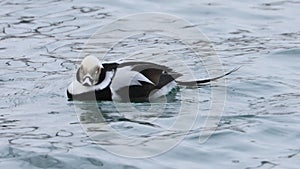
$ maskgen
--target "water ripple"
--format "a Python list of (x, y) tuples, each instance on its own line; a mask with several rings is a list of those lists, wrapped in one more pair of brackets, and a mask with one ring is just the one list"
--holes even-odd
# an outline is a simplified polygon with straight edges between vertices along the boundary
[[(95, 1), (61, 0), (33, 1), (28, 0), (10, 1), (2, 0), (0, 4), (0, 143), (0, 168), (68, 168), (72, 169), (89, 168), (175, 168), (298, 168), (300, 151), (299, 142), (300, 115), (299, 108), (299, 71), (300, 37), (298, 13), (300, 2), (288, 0), (270, 2), (265, 0), (252, 2), (232, 1), (229, 7), (225, 1), (205, 2), (175, 1), (171, 4), (167, 1), (154, 2), (144, 0), (133, 3), (129, 1), (104, 1), (100, 3)], [(65, 92), (68, 83), (72, 81), (74, 70), (81, 60), (78, 56), (80, 52), (85, 51), (96, 54), (102, 54), (106, 42), (85, 46), (86, 41), (99, 28), (121, 16), (144, 11), (159, 11), (177, 15), (194, 23), (191, 27), (197, 27), (209, 37), (218, 53), (226, 69), (242, 65), (240, 70), (227, 77), (227, 99), (224, 113), (215, 133), (204, 145), (198, 143), (201, 131), (214, 129), (202, 127), (210, 105), (210, 85), (199, 89), (201, 93), (201, 115), (185, 139), (177, 147), (159, 156), (148, 159), (138, 160), (119, 157), (111, 154), (92, 142), (83, 130), (74, 111), (73, 103), (67, 102)], [(110, 103), (102, 103), (101, 108), (108, 123), (122, 133), (147, 138), (145, 142), (134, 143), (137, 145), (148, 144), (156, 134), (161, 139), (173, 139), (187, 134), (181, 131), (170, 131), (164, 135), (159, 133), (176, 119), (178, 107), (170, 102), (168, 112), (161, 113), (127, 114), (121, 115), (112, 110)], [(189, 57), (192, 53), (188, 48), (181, 46), (180, 40), (162, 37), (154, 37), (149, 34), (141, 34), (120, 41), (108, 53), (107, 60), (115, 60), (133, 51), (136, 47), (145, 48), (151, 44), (153, 48), (166, 48), (173, 54)], [(80, 120), (89, 123), (100, 123), (93, 113), (81, 115)], [(90, 130), (98, 132), (107, 132), (104, 127), (92, 126)], [(207, 75), (202, 67), (195, 67), (200, 73), (196, 76), (203, 77)], [(147, 110), (148, 105), (142, 104), (135, 107), (140, 110)], [(195, 102), (194, 98), (185, 100), (188, 104)], [(135, 54), (138, 58), (143, 55), (143, 51)], [(116, 28), (115, 32), (125, 31), (121, 28)], [(164, 53), (156, 53), (157, 59)], [(192, 67), (200, 63), (188, 63)], [(111, 140), (107, 139), (107, 144), (113, 144)], [(202, 41), (194, 41), (200, 45)], [(184, 31), (190, 27), (183, 27)], [(186, 114), (196, 112), (192, 110)]]

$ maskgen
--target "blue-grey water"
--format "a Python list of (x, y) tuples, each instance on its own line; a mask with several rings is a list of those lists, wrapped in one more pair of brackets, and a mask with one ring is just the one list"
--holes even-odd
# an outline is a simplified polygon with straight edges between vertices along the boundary
[[(211, 2), (199, 1), (153, 1), (149, 0), (133, 1), (60, 0), (40, 1), (23, 0), (15, 1), (0, 0), (0, 145), (0, 168), (20, 168), (24, 169), (51, 168), (85, 169), (102, 168), (164, 168), (168, 169), (187, 168), (239, 168), (253, 169), (258, 168), (298, 169), (300, 165), (300, 77), (300, 34), (300, 1), (271, 1), (267, 0), (257, 1), (224, 1), (220, 0)], [(74, 108), (74, 102), (67, 101), (65, 90), (73, 78), (75, 69), (80, 62), (79, 55), (88, 39), (100, 28), (118, 18), (139, 12), (162, 12), (175, 15), (191, 22), (210, 39), (226, 70), (242, 65), (238, 71), (227, 77), (227, 95), (223, 115), (214, 134), (205, 143), (199, 144), (199, 133), (203, 124), (201, 119), (178, 145), (166, 152), (150, 158), (135, 159), (123, 157), (113, 154), (91, 141), (80, 122), (97, 120), (93, 115), (83, 114), (79, 117)], [(169, 110), (163, 114), (143, 114), (138, 118), (146, 121), (154, 119), (153, 123), (142, 123), (134, 120), (134, 116), (125, 110), (127, 121), (112, 111), (111, 104), (105, 102), (100, 105), (102, 113), (108, 118), (108, 124), (126, 134), (145, 134), (159, 130), (176, 119), (178, 100), (183, 98), (176, 98), (174, 102), (168, 104)], [(199, 91), (204, 95), (200, 102), (204, 105), (201, 109), (205, 112), (209, 107), (209, 87), (205, 86)], [(134, 105), (139, 109), (147, 108), (147, 103)], [(179, 132), (175, 132), (166, 139), (174, 137)], [(189, 113), (193, 113), (198, 110), (191, 109)], [(126, 46), (120, 49), (127, 50)]]

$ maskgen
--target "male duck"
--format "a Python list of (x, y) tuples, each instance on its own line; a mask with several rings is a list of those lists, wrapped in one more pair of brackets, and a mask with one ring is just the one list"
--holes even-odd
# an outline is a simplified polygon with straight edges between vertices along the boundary
[(148, 101), (152, 99), (156, 99), (165, 95), (166, 95), (179, 84), (180, 85), (195, 85), (212, 81), (224, 77), (237, 69), (235, 69), (221, 76), (215, 78), (209, 79), (185, 82), (175, 80), (182, 75), (165, 66), (160, 65), (148, 62), (135, 62), (113, 63), (103, 63), (97, 58), (95, 56), (89, 55), (82, 60), (81, 65), (77, 71), (75, 80), (69, 86), (67, 90), (67, 95), (69, 99), (82, 100), (116, 101), (123, 102), (133, 102)]

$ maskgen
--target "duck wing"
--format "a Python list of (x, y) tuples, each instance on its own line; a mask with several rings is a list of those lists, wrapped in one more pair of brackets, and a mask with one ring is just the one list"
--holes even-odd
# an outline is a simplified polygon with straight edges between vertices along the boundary
[(159, 87), (163, 85), (163, 82), (167, 83), (183, 75), (181, 74), (176, 72), (172, 69), (166, 66), (160, 65), (154, 63), (146, 62), (127, 62), (123, 64), (120, 64), (120, 67), (125, 66), (131, 66), (131, 70), (134, 71), (141, 73), (143, 75), (153, 83)]
[(171, 69), (165, 66), (147, 62), (126, 62), (119, 65), (117, 69), (116, 73), (111, 86), (114, 94), (112, 95), (119, 96), (117, 100), (134, 101), (147, 101), (151, 93), (163, 87), (169, 83), (173, 81), (178, 77), (182, 75), (175, 72)]

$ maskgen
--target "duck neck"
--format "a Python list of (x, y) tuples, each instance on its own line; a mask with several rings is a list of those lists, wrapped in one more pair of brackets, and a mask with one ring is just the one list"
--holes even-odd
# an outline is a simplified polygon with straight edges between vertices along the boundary
[(103, 83), (103, 81), (105, 78), (106, 74), (106, 70), (103, 68), (101, 68), (101, 72), (99, 76), (99, 79), (97, 84), (94, 85), (96, 85), (100, 84), (102, 81)]

